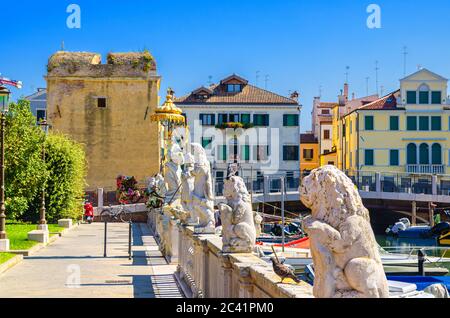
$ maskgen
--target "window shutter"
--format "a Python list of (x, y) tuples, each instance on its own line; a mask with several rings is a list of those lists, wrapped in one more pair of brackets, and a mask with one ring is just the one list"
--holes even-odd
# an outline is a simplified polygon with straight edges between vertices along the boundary
[(442, 129), (441, 117), (439, 116), (432, 116), (431, 119), (431, 129), (434, 131), (441, 131)]
[(418, 130), (417, 129), (417, 117), (413, 116), (408, 116), (407, 119), (407, 130), (412, 131)]

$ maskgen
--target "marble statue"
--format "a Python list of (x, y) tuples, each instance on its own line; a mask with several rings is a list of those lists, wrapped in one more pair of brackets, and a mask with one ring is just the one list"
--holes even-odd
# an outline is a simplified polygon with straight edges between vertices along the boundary
[(222, 222), (222, 228), (223, 252), (228, 253), (251, 253), (254, 248), (257, 236), (255, 225), (255, 216), (252, 209), (251, 200), (243, 179), (241, 177), (233, 176), (224, 182), (224, 195), (228, 204), (219, 204), (219, 208)]
[(263, 217), (258, 212), (254, 212), (254, 220), (256, 232), (256, 236), (257, 238), (261, 236), (262, 232), (262, 227)]
[(192, 143), (191, 146), (191, 151), (194, 158), (194, 167), (191, 173), (194, 179), (194, 185), (192, 193), (192, 216), (194, 220), (198, 220), (198, 226), (196, 226), (196, 233), (215, 233), (214, 202), (214, 198), (212, 184), (212, 180), (210, 168), (210, 164), (207, 158), (205, 150), (200, 144)]
[(194, 187), (194, 178), (191, 172), (192, 172), (194, 165), (194, 157), (189, 153), (184, 153), (184, 170), (181, 175), (181, 205), (182, 209), (178, 213), (178, 217), (182, 224), (192, 224), (196, 222), (193, 217), (192, 212), (193, 214), (192, 194)]
[(318, 298), (389, 298), (389, 292), (386, 278), (381, 261), (376, 240), (370, 224), (369, 212), (363, 205), (360, 195), (351, 180), (341, 171), (333, 166), (325, 166), (315, 170), (307, 177), (303, 179), (300, 193), (302, 202), (312, 211), (312, 215), (303, 221), (303, 227), (310, 237), (310, 245), (315, 269), (314, 296)]
[(180, 166), (184, 163), (184, 157), (181, 149), (178, 144), (174, 144), (171, 148), (169, 152), (169, 161), (165, 165), (164, 178), (166, 185), (165, 204), (172, 206), (175, 206), (180, 203), (181, 193), (180, 189), (181, 185), (181, 170)]

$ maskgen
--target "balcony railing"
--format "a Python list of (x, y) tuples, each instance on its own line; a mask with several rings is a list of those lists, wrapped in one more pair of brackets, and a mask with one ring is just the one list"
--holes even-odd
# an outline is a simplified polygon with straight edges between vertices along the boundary
[(422, 164), (418, 165), (407, 165), (407, 173), (411, 173), (428, 174), (444, 174), (445, 172), (445, 166), (443, 165), (425, 165)]

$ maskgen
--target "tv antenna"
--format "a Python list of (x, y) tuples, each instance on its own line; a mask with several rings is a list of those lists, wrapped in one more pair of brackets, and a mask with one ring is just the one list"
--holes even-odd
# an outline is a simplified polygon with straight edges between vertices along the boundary
[(350, 66), (346, 66), (346, 70), (345, 74), (346, 78), (346, 82), (344, 83), (348, 84), (349, 76), (349, 74)]
[(404, 46), (403, 49), (403, 59), (404, 75), (406, 78), (407, 66), (407, 55), (409, 54), (407, 50), (408, 49), (407, 46)]

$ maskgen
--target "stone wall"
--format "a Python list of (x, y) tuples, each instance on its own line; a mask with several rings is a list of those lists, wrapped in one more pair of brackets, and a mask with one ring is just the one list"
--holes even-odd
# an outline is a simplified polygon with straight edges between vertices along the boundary
[[(163, 238), (159, 241), (165, 244), (176, 241), (178, 246), (169, 248), (162, 246), (162, 251), (177, 248), (177, 277), (187, 297), (196, 298), (312, 298), (312, 286), (305, 283), (297, 285), (279, 284), (280, 278), (272, 271), (272, 266), (253, 254), (222, 254), (222, 238), (216, 234), (200, 235), (194, 234), (194, 227), (183, 226), (174, 220), (170, 223), (176, 227), (177, 231), (172, 230), (161, 233), (154, 233)], [(157, 231), (163, 227), (157, 224), (161, 218), (160, 210), (153, 210), (149, 212), (148, 221), (151, 228)], [(169, 232), (173, 235), (178, 235), (178, 238), (165, 239)]]

